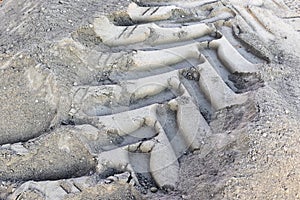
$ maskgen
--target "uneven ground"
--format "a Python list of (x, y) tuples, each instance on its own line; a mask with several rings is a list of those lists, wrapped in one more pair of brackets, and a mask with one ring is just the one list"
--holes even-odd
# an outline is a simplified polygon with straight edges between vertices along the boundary
[[(107, 78), (105, 70), (91, 71), (84, 66), (93, 67), (93, 52), (112, 52), (136, 50), (155, 50), (169, 48), (168, 44), (155, 47), (136, 46), (109, 48), (91, 34), (89, 27), (98, 16), (111, 14), (115, 11), (125, 11), (130, 1), (100, 1), (96, 0), (78, 1), (21, 1), (3, 0), (0, 5), (0, 124), (0, 181), (0, 199), (300, 199), (300, 172), (299, 168), (300, 156), (300, 87), (299, 53), (300, 45), (300, 6), (298, 1), (253, 1), (254, 9), (245, 17), (242, 12), (249, 2), (243, 4), (238, 1), (215, 1), (212, 7), (225, 5), (242, 16), (214, 22), (217, 28), (245, 58), (254, 63), (259, 63), (259, 72), (251, 74), (232, 73), (223, 66), (212, 50), (203, 50), (206, 57), (218, 71), (223, 81), (237, 94), (248, 92), (249, 96), (247, 103), (239, 103), (220, 109), (216, 109), (194, 90), (197, 86), (191, 81), (198, 81), (197, 74), (191, 78), (186, 73), (181, 81), (195, 100), (199, 110), (209, 125), (212, 135), (199, 150), (190, 150), (186, 152), (180, 148), (181, 140), (174, 139), (172, 145), (179, 162), (178, 179), (175, 187), (160, 187), (159, 179), (154, 180), (148, 169), (137, 175), (138, 183), (134, 184), (133, 171), (116, 169), (103, 173), (99, 173), (99, 162), (91, 152), (102, 153), (106, 151), (105, 146), (110, 150), (114, 148), (106, 144), (113, 140), (117, 146), (132, 143), (114, 135), (108, 138), (104, 136), (88, 147), (83, 141), (90, 140), (80, 136), (88, 132), (91, 138), (96, 130), (78, 126), (87, 123), (101, 130), (93, 116), (107, 116), (106, 110), (98, 105), (93, 109), (88, 108), (95, 102), (83, 101), (82, 106), (90, 113), (92, 117), (77, 119), (69, 118), (68, 113), (72, 103), (66, 96), (72, 93), (70, 88), (77, 87), (108, 85), (151, 76), (179, 69), (186, 69), (185, 65), (194, 65), (192, 61), (156, 71), (130, 72), (117, 71)], [(158, 113), (164, 129), (168, 133), (178, 129), (174, 112), (169, 111), (165, 103), (179, 94), (165, 91), (153, 98), (141, 98), (131, 106), (131, 101), (125, 108), (113, 107), (115, 113), (119, 113), (155, 103), (159, 103), (163, 105)], [(114, 15), (116, 23), (123, 25), (133, 25), (127, 15)], [(171, 27), (185, 20), (185, 17), (160, 23)], [(193, 24), (212, 16), (209, 7), (203, 13), (204, 19), (193, 19)], [(148, 137), (153, 138), (153, 131), (143, 127), (142, 131)], [(70, 37), (84, 46), (78, 52)], [(168, 3), (172, 5), (172, 1), (152, 1), (164, 5)], [(139, 156), (132, 163), (139, 163)], [(142, 164), (135, 167), (149, 168)], [(115, 154), (110, 153), (112, 161)], [(189, 121), (194, 122), (192, 116)]]

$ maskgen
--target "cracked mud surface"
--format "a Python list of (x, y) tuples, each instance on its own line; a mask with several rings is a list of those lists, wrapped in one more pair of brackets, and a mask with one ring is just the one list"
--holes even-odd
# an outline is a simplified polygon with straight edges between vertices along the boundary
[(132, 3), (128, 1), (32, 1), (17, 1), (5, 0), (0, 3), (0, 145), (0, 199), (300, 199), (299, 189), (300, 173), (299, 168), (299, 101), (300, 97), (299, 82), (299, 43), (300, 39), (299, 2), (275, 0), (246, 2), (232, 0), (225, 1), (204, 0), (182, 1), (178, 0), (164, 1), (137, 0)]

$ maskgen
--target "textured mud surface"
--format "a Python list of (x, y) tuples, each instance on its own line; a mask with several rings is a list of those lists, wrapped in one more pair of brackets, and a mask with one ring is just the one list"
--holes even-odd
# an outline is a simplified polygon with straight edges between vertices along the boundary
[(299, 199), (300, 172), (297, 167), (299, 163), (299, 109), (300, 90), (299, 85), (300, 27), (299, 2), (275, 0), (242, 2), (233, 0), (155, 1), (146, 0), (128, 1), (16, 1), (5, 0), (0, 3), (0, 78), (0, 199)]

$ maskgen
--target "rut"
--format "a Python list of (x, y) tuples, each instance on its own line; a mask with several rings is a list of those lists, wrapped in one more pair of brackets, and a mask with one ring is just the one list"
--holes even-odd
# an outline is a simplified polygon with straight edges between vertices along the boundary
[[(67, 100), (69, 107), (61, 108), (67, 110), (67, 120), (61, 121), (59, 126), (52, 126), (48, 132), (25, 142), (14, 143), (18, 139), (8, 137), (7, 141), (15, 141), (1, 146), (1, 153), (6, 155), (0, 159), (0, 179), (8, 181), (20, 181), (24, 183), (8, 198), (19, 199), (31, 192), (45, 199), (62, 199), (71, 195), (82, 193), (86, 188), (119, 181), (136, 186), (140, 190), (147, 191), (154, 187), (162, 191), (171, 191), (176, 189), (179, 180), (180, 158), (187, 154), (197, 152), (204, 156), (214, 149), (219, 137), (226, 135), (212, 130), (210, 125), (220, 111), (251, 105), (251, 95), (263, 84), (259, 77), (259, 71), (263, 66), (264, 62), (270, 60), (273, 52), (252, 45), (251, 41), (259, 41), (265, 44), (275, 39), (273, 26), (261, 23), (258, 6), (247, 7), (224, 1), (209, 0), (203, 1), (150, 1), (144, 0), (131, 3), (126, 11), (114, 13), (110, 16), (96, 16), (88, 26), (81, 27), (68, 37), (54, 43), (50, 49), (51, 55), (67, 64), (76, 64), (81, 68), (76, 72), (84, 81), (92, 73), (94, 78), (88, 82), (73, 82), (69, 87)], [(46, 96), (47, 100), (57, 106), (57, 91), (49, 89), (50, 95)], [(27, 76), (31, 78), (33, 87), (38, 80), (35, 71), (27, 70)], [(253, 31), (253, 40), (243, 36), (243, 28)], [(47, 78), (52, 85), (55, 81), (51, 74)], [(279, 6), (275, 3), (270, 1), (271, 7)]]

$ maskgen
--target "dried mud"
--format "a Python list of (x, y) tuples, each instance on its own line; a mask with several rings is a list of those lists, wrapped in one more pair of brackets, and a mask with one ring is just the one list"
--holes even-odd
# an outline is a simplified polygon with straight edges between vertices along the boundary
[(19, 1), (5, 0), (0, 3), (0, 199), (204, 199), (300, 199), (299, 145), (300, 141), (300, 87), (300, 43), (299, 2), (275, 0), (243, 2), (232, 0), (157, 1), (137, 0), (135, 5), (128, 1), (99, 1), (95, 0), (79, 1)]

